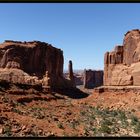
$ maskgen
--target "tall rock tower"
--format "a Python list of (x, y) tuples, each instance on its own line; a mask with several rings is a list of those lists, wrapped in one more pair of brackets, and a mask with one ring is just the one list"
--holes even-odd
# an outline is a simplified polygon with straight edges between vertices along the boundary
[(68, 67), (69, 74), (69, 78), (71, 81), (74, 87), (75, 87), (75, 82), (74, 78), (73, 71), (72, 61), (70, 59)]

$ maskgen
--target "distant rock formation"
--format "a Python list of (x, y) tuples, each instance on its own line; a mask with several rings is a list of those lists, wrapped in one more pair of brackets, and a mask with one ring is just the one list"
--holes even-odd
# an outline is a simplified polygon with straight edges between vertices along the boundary
[(140, 30), (136, 29), (137, 30), (133, 30), (126, 33), (123, 41), (123, 45), (119, 46), (116, 46), (114, 51), (106, 53), (104, 59), (104, 85), (111, 86), (118, 86), (136, 85), (134, 86), (140, 85)]
[[(74, 84), (75, 86), (82, 85), (83, 85), (83, 73), (81, 73), (73, 72), (74, 80)], [(64, 76), (66, 79), (70, 79), (69, 76), (69, 72), (64, 72)]]
[(83, 74), (74, 73), (74, 78), (76, 86), (83, 85)]
[(84, 85), (84, 88), (94, 88), (100, 86), (104, 85), (103, 84), (103, 71), (99, 70), (100, 71), (92, 70), (84, 70), (84, 83), (83, 81)]
[(70, 86), (68, 82), (63, 76), (63, 62), (64, 64), (63, 51), (59, 49), (58, 49), (47, 43), (38, 41), (28, 42), (22, 42), (8, 40), (1, 44), (0, 45), (0, 81), (4, 80), (12, 83), (16, 83), (34, 85), (39, 84), (43, 86), (41, 87), (48, 88), (69, 88)]

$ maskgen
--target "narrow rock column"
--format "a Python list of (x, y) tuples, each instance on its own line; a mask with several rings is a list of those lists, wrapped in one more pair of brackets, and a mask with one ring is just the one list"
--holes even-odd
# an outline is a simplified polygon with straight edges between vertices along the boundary
[(69, 74), (69, 78), (71, 81), (73, 85), (74, 86), (75, 86), (75, 82), (74, 78), (73, 71), (72, 61), (70, 59), (68, 68)]
[(86, 73), (86, 69), (84, 69), (83, 80), (83, 87), (86, 88), (86, 77), (87, 79)]

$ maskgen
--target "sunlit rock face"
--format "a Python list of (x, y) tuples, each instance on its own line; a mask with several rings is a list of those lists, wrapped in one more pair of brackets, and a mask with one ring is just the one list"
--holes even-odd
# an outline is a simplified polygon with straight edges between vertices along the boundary
[(12, 41), (8, 40), (1, 44), (0, 45), (0, 80), (5, 80), (14, 83), (30, 84), (32, 85), (36, 84), (40, 84), (44, 87), (49, 87), (54, 88), (61, 87), (59, 88), (67, 87), (70, 85), (66, 82), (68, 81), (63, 78), (63, 65), (64, 61), (63, 56), (63, 51), (54, 47), (51, 45), (47, 43), (38, 41), (26, 42)]
[(133, 30), (126, 33), (123, 41), (123, 45), (115, 47), (114, 51), (105, 53), (104, 62), (104, 85), (110, 85), (114, 86), (123, 85), (140, 85), (140, 30), (136, 29), (137, 30)]

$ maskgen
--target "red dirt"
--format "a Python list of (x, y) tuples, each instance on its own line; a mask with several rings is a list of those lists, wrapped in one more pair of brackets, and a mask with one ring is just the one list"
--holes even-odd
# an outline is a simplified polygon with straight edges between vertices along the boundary
[[(85, 131), (84, 129), (84, 125), (81, 123), (75, 126), (74, 126), (79, 120), (81, 111), (83, 110), (86, 105), (95, 106), (99, 106), (102, 108), (116, 109), (120, 109), (128, 111), (133, 111), (135, 115), (137, 115), (140, 119), (140, 93), (130, 93), (132, 92), (124, 93), (101, 93), (101, 94), (94, 92), (86, 98), (78, 99), (73, 99), (66, 96), (58, 95), (62, 98), (58, 99), (54, 94), (50, 94), (44, 95), (46, 94), (35, 95), (31, 94), (27, 95), (17, 95), (6, 93), (0, 95), (0, 117), (4, 117), (8, 119), (1, 123), (0, 121), (0, 136), (10, 135), (8, 133), (4, 134), (4, 129), (5, 131), (6, 126), (10, 127), (12, 134), (11, 136), (48, 136), (76, 136), (76, 135), (80, 136), (84, 136)], [(28, 99), (31, 102), (26, 102)]]

